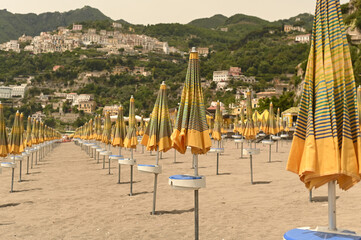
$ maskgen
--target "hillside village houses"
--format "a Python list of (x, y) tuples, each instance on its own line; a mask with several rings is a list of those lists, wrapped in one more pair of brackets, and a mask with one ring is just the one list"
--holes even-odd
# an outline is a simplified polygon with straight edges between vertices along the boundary
[(311, 34), (306, 34), (302, 35), (297, 35), (295, 38), (295, 42), (300, 43), (309, 43), (311, 38)]
[(257, 82), (255, 78), (256, 77), (248, 77), (242, 74), (241, 68), (237, 67), (230, 67), (230, 69), (228, 70), (214, 71), (213, 74), (213, 83), (214, 81), (217, 85), (217, 89), (225, 89), (231, 79), (238, 80), (248, 83), (255, 83)]
[(305, 33), (306, 31), (307, 30), (303, 27), (290, 25), (284, 25), (284, 32), (289, 33), (287, 32), (296, 31)]
[(27, 84), (22, 84), (19, 86), (15, 85), (5, 86), (0, 86), (0, 98), (10, 99), (11, 98), (24, 98), (27, 87)]
[(30, 45), (25, 46), (24, 51), (29, 51), (35, 54), (43, 53), (71, 51), (76, 48), (91, 45), (100, 45), (101, 47), (96, 50), (114, 54), (119, 54), (119, 49), (124, 49), (124, 52), (129, 53), (136, 53), (135, 48), (137, 48), (143, 53), (154, 51), (167, 54), (172, 53), (179, 53), (179, 50), (173, 47), (169, 47), (167, 42), (162, 42), (155, 38), (144, 35), (131, 34), (127, 33), (122, 33), (114, 28), (121, 28), (121, 24), (113, 23), (114, 31), (101, 30), (98, 32), (94, 29), (89, 29), (83, 33), (82, 25), (74, 24), (72, 31), (64, 27), (59, 27), (57, 33), (47, 32), (43, 32), (38, 36), (32, 37), (23, 35), (17, 40), (12, 40), (6, 43), (0, 44), (0, 50), (20, 52), (20, 42), (30, 42)]

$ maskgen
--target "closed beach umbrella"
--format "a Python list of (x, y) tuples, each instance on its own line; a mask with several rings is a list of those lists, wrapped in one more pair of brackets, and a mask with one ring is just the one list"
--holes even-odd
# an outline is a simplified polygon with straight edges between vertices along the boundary
[[(141, 144), (145, 146), (147, 150), (152, 151), (157, 150), (156, 164), (155, 168), (158, 167), (159, 159), (159, 152), (166, 152), (171, 148), (172, 142), (170, 138), (172, 133), (172, 129), (170, 117), (169, 113), (166, 86), (164, 82), (163, 82), (160, 87), (156, 101), (152, 112), (152, 116), (149, 122), (149, 126), (146, 131), (142, 139)], [(156, 173), (154, 180), (153, 205), (152, 214), (155, 214), (156, 190), (157, 190), (157, 179), (158, 173)]]
[(247, 91), (247, 107), (246, 120), (243, 137), (247, 140), (252, 140), (256, 139), (256, 135), (257, 135), (254, 125), (253, 121), (252, 106), (251, 99), (251, 95), (250, 91)]
[(317, 5), (313, 28), (313, 34), (304, 85), (296, 127), (287, 165), (287, 170), (296, 173), (308, 189), (317, 188), (327, 183), (329, 187), (329, 229), (336, 230), (335, 217), (335, 180), (341, 189), (347, 190), (360, 181), (361, 141), (359, 126), (356, 110), (356, 89), (351, 58), (344, 26), (339, 0), (317, 0)]
[(118, 109), (118, 114), (117, 119), (115, 125), (115, 134), (112, 143), (113, 146), (124, 147), (125, 131), (125, 125), (123, 113), (123, 108), (121, 105)]
[(9, 153), (10, 151), (8, 141), (8, 137), (5, 124), (3, 109), (3, 105), (4, 104), (0, 103), (0, 157), (6, 157)]
[(9, 145), (10, 150), (10, 154), (18, 155), (21, 154), (22, 146), (21, 140), (20, 118), (20, 114), (18, 111), (15, 116), (14, 122), (11, 131)]
[(97, 134), (96, 139), (97, 141), (101, 141), (102, 139), (102, 134), (101, 123), (101, 119), (100, 115), (98, 115), (97, 120)]
[(239, 132), (244, 136), (245, 126), (245, 118), (244, 109), (244, 105), (242, 105), (241, 108), (240, 116), (240, 120), (241, 124), (240, 122)]
[[(195, 176), (198, 177), (198, 154), (205, 154), (211, 149), (211, 141), (206, 120), (206, 116), (203, 95), (200, 80), (200, 73), (198, 52), (193, 48), (189, 57), (189, 63), (187, 71), (185, 83), (182, 92), (181, 101), (178, 110), (178, 114), (175, 129), (171, 137), (174, 146), (179, 152), (183, 154), (186, 152), (187, 146), (191, 147), (191, 152), (193, 153)], [(199, 239), (198, 226), (198, 190), (194, 190), (195, 208), (195, 239)]]
[(161, 86), (152, 112), (152, 116), (149, 122), (149, 126), (142, 139), (141, 144), (145, 146), (148, 151), (153, 151), (157, 150), (160, 152), (167, 152), (171, 147), (171, 141), (170, 137), (172, 133), (171, 121), (169, 115), (168, 102), (166, 92), (166, 86), (163, 81)]
[(144, 128), (145, 128), (143, 116), (142, 114), (139, 127), (139, 136), (143, 136), (144, 134)]
[(37, 143), (38, 145), (37, 130), (37, 120), (34, 120), (32, 128), (32, 134), (31, 132), (32, 136), (32, 144), (36, 145)]
[(256, 133), (259, 133), (260, 129), (258, 128), (260, 127), (259, 122), (260, 122), (259, 119), (259, 114), (257, 110), (255, 110), (253, 114), (253, 117), (252, 118), (254, 122), (254, 125)]
[(269, 108), (269, 116), (267, 122), (266, 128), (266, 132), (265, 133), (269, 135), (276, 135), (277, 133), (277, 125), (276, 120), (274, 116), (273, 104), (271, 101)]
[(357, 109), (359, 122), (360, 132), (361, 130), (361, 122), (360, 124), (361, 120), (361, 86), (359, 86), (357, 90)]
[(27, 122), (26, 140), (26, 146), (28, 147), (32, 147), (32, 123), (31, 118), (29, 115)]
[(222, 132), (221, 133), (223, 120), (222, 115), (222, 113), (220, 107), (220, 103), (218, 100), (217, 103), (215, 117), (214, 127), (212, 133), (212, 138), (215, 140), (219, 141), (223, 138), (221, 138)]
[(111, 123), (110, 116), (108, 112), (105, 113), (104, 129), (103, 127), (102, 142), (105, 144), (110, 144), (111, 136)]
[(23, 152), (24, 151), (26, 147), (26, 143), (24, 123), (24, 116), (22, 112), (20, 115), (20, 139), (21, 137), (20, 141), (21, 145), (20, 143), (20, 152)]
[(239, 118), (238, 114), (237, 114), (234, 120), (234, 126), (233, 131), (235, 134), (239, 134)]
[(94, 132), (93, 123), (93, 119), (90, 119), (88, 124), (89, 134), (89, 140), (93, 140), (94, 138)]
[(129, 117), (129, 122), (128, 129), (126, 137), (124, 141), (124, 147), (131, 149), (135, 149), (137, 145), (138, 142), (136, 132), (136, 128), (135, 109), (135, 101), (133, 96), (132, 95), (130, 100)]

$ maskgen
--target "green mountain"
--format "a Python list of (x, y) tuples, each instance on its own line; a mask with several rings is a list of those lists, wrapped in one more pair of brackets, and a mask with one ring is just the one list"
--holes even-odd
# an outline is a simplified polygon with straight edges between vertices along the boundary
[(83, 8), (61, 13), (57, 12), (50, 13), (50, 12), (39, 14), (39, 15), (31, 13), (27, 14), (16, 14), (9, 12), (5, 9), (6, 10), (0, 10), (0, 43), (8, 41), (12, 39), (16, 39), (23, 34), (34, 36), (39, 34), (44, 31), (51, 31), (55, 29), (60, 26), (67, 26), (73, 23), (89, 21), (100, 20), (112, 20), (106, 16), (97, 9), (87, 6), (83, 7)]
[(226, 16), (219, 14), (218, 14), (208, 18), (204, 18), (196, 19), (188, 23), (190, 25), (197, 26), (195, 27), (212, 28), (217, 28), (224, 25), (225, 23), (228, 19)]

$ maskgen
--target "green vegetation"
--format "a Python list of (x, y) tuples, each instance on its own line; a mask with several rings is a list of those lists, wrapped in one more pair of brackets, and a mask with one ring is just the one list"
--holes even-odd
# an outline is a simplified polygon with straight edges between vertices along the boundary
[(224, 25), (226, 21), (228, 18), (223, 15), (219, 14), (218, 14), (208, 18), (203, 18), (194, 20), (188, 23), (190, 25), (196, 26), (198, 27), (209, 28), (209, 29), (213, 28), (217, 28)]

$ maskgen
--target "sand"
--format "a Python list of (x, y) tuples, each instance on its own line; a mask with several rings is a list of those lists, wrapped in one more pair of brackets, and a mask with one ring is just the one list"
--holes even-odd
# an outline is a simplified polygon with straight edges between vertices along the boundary
[[(172, 189), (168, 184), (168, 177), (175, 174), (192, 173), (190, 152), (184, 155), (177, 154), (177, 164), (173, 164), (174, 150), (165, 153), (161, 162), (163, 173), (159, 175), (158, 182), (157, 211), (161, 214), (154, 216), (150, 215), (153, 195), (153, 175), (138, 172), (136, 167), (134, 173), (134, 196), (129, 197), (129, 166), (122, 167), (121, 184), (117, 184), (117, 167), (114, 163), (110, 174), (73, 143), (61, 143), (42, 161), (31, 170), (29, 175), (23, 175), (24, 182), (18, 183), (19, 169), (15, 171), (14, 193), (10, 193), (11, 169), (4, 169), (0, 177), (0, 239), (194, 239), (194, 209), (193, 191), (181, 191)], [(278, 153), (273, 149), (272, 163), (268, 163), (268, 147), (257, 144), (262, 153), (254, 157), (254, 180), (258, 184), (250, 185), (250, 170), (248, 158), (240, 159), (240, 149), (237, 148), (231, 139), (225, 142), (225, 153), (220, 158), (220, 175), (216, 176), (216, 154), (210, 154), (199, 157), (199, 174), (207, 176), (207, 188), (199, 190), (200, 200), (200, 239), (282, 239), (283, 234), (290, 229), (307, 226), (327, 226), (327, 188), (323, 187), (314, 191), (314, 202), (308, 202), (308, 192), (296, 175), (285, 170), (289, 150), (291, 142), (280, 144)], [(346, 192), (337, 189), (337, 227), (361, 232), (360, 216), (361, 208), (360, 200), (361, 185), (359, 184)], [(139, 163), (151, 164), (155, 162), (155, 155), (151, 156), (148, 152), (142, 154), (140, 146), (134, 155)], [(130, 156), (130, 151), (123, 151), (125, 156)]]

